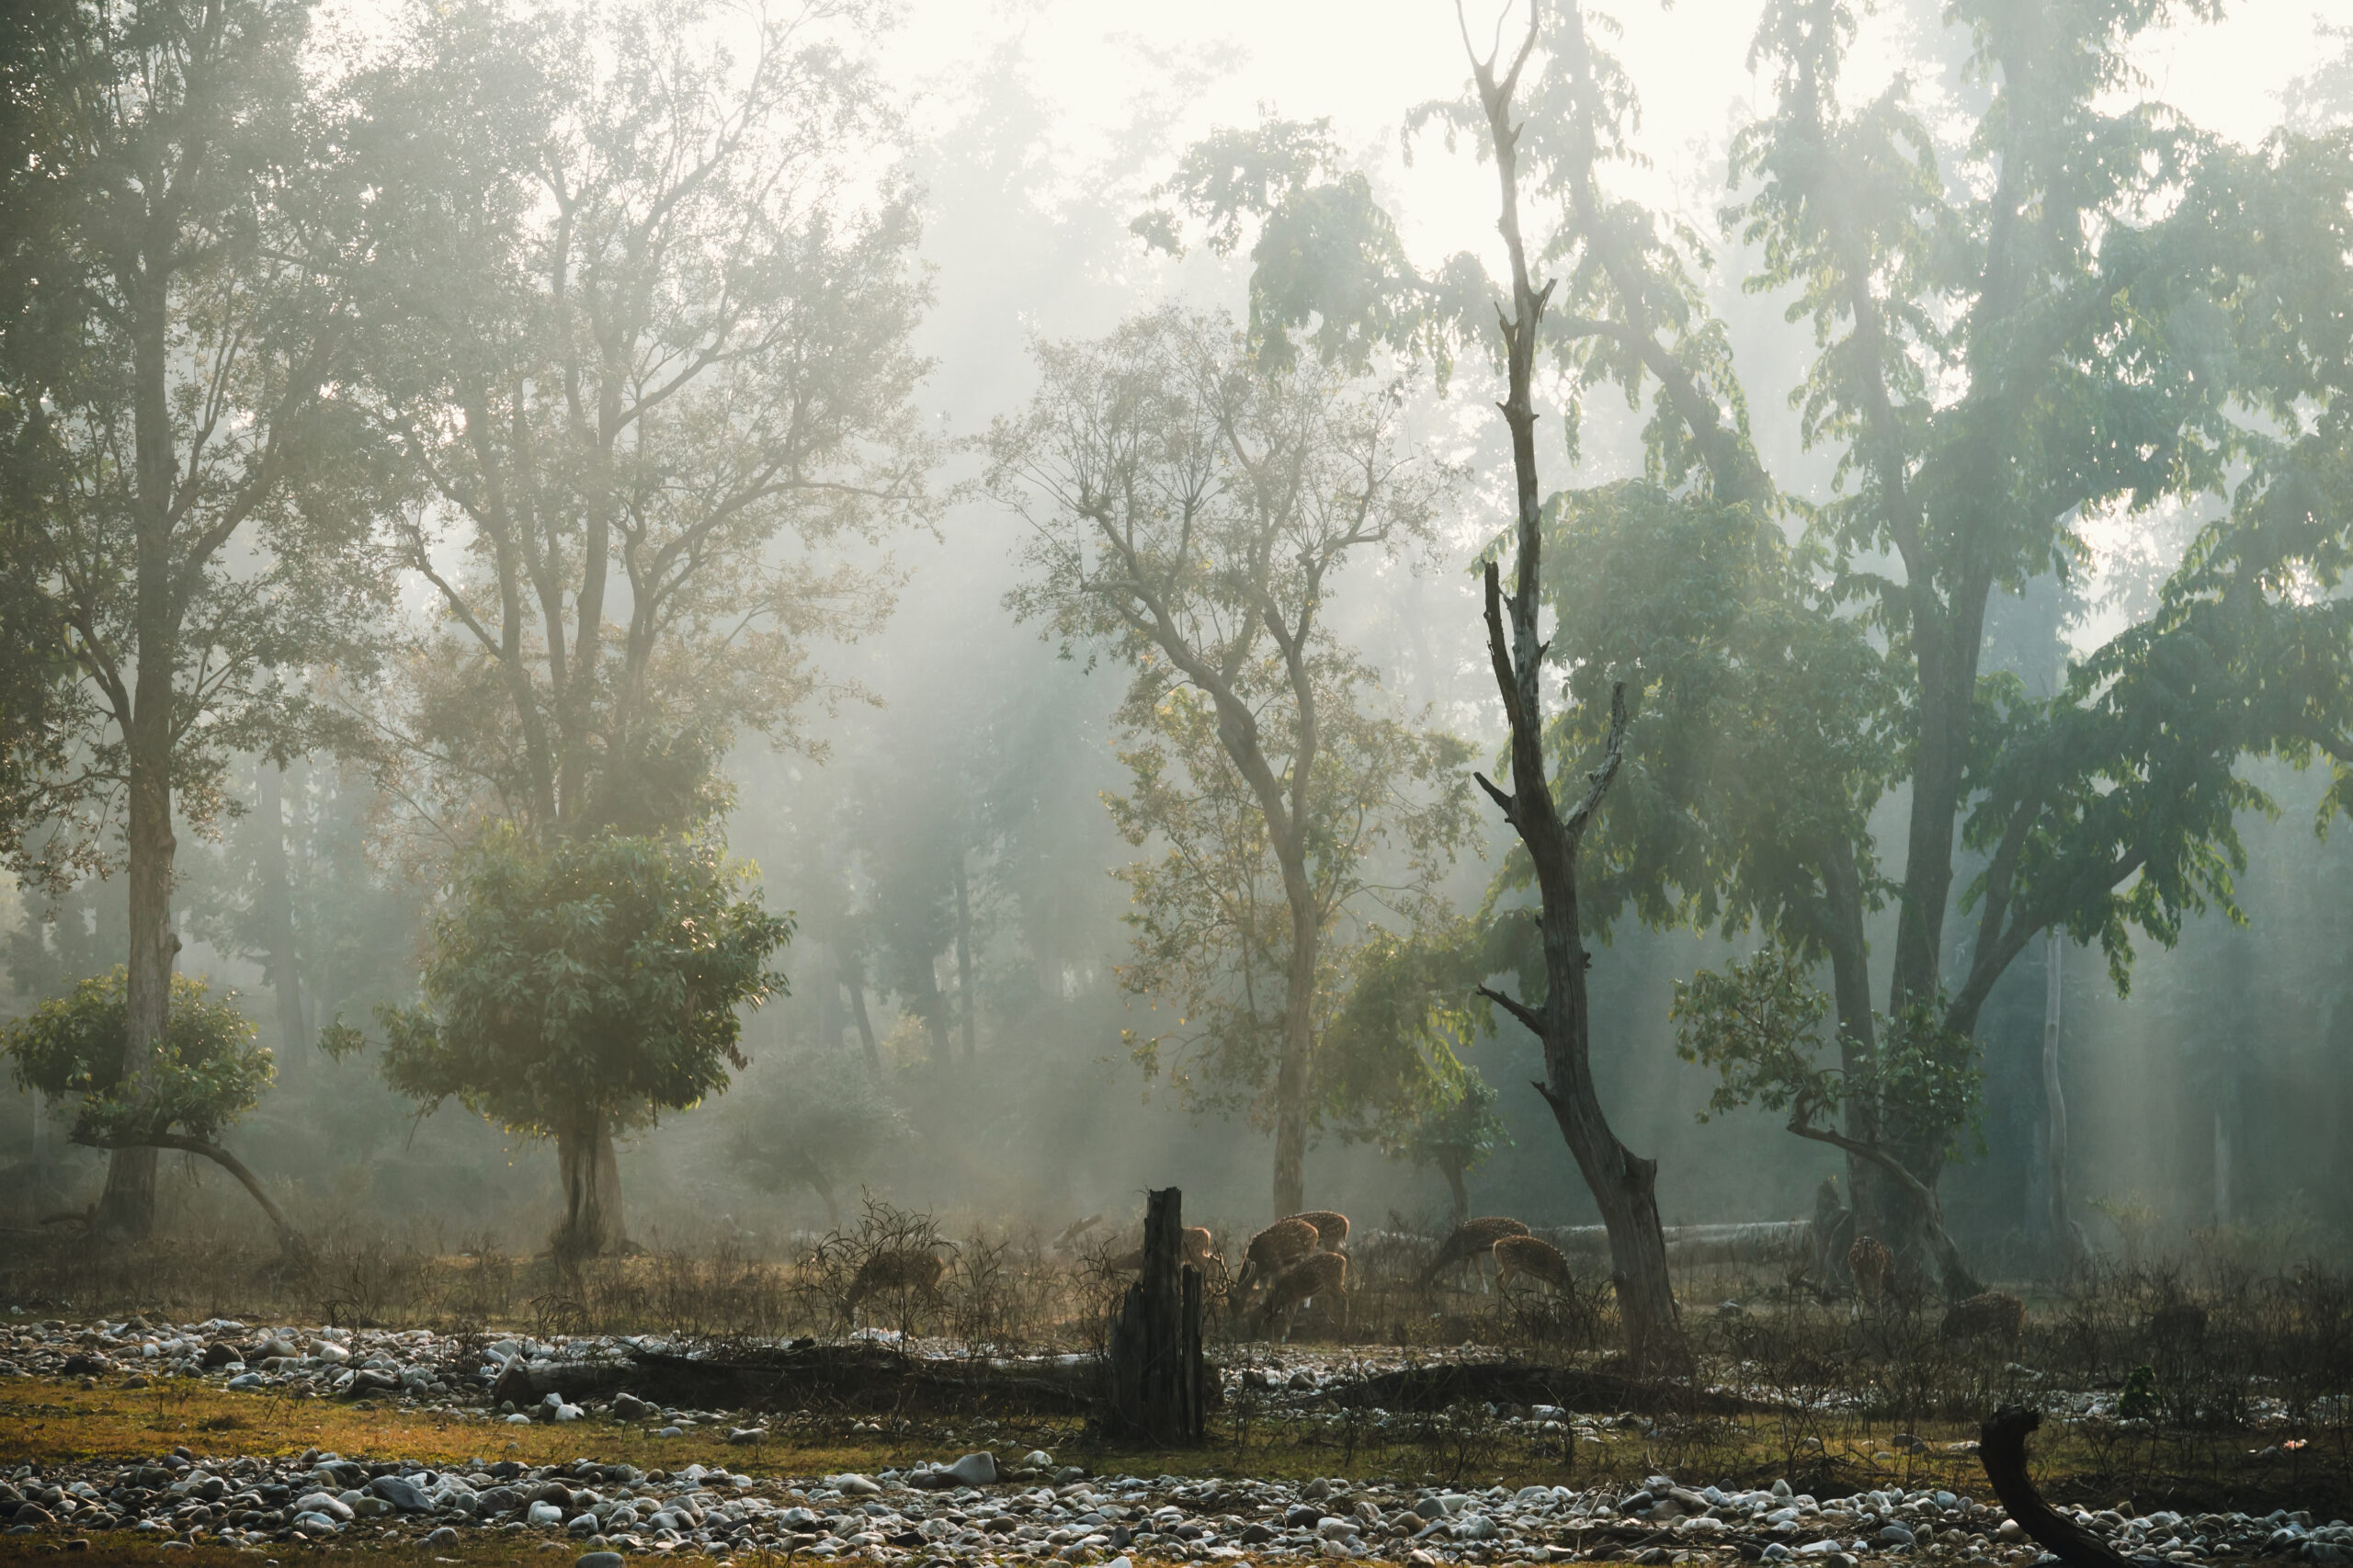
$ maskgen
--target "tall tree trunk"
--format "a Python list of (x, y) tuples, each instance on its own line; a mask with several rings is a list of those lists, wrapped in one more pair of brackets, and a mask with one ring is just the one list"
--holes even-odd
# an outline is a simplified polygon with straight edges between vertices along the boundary
[[(1291, 900), (1292, 949), (1287, 985), (1281, 1051), (1278, 1065), (1273, 1182), (1273, 1215), (1279, 1218), (1305, 1210), (1303, 1166), (1309, 1130), (1308, 1100), (1313, 1045), (1313, 1010), (1316, 967), (1319, 960), (1320, 925), (1313, 906), (1296, 895)], [(1286, 882), (1304, 891), (1307, 885), (1302, 855), (1295, 878), (1286, 864)]]
[[(129, 778), (126, 847), (129, 918), (124, 1081), (139, 1097), (150, 1092), (151, 1068), (167, 1028), (171, 975), (179, 944), (169, 919), (175, 854), (170, 773), (177, 621), (170, 505), (176, 468), (166, 393), (168, 290), (163, 267), (176, 235), (167, 225), (131, 290), (136, 489), (135, 674), (132, 710), (125, 739)], [(114, 1150), (94, 1222), (100, 1231), (138, 1238), (153, 1231), (158, 1154), (153, 1148)]]
[(916, 965), (921, 989), (915, 1000), (917, 1013), (925, 1024), (929, 1040), (933, 1066), (941, 1073), (949, 1068), (953, 1062), (947, 1025), (947, 1001), (938, 985), (935, 959)]
[(965, 855), (959, 850), (954, 869), (954, 886), (957, 919), (955, 947), (958, 977), (961, 1041), (964, 1059), (970, 1063), (976, 1057), (976, 1014), (973, 971), (972, 929)]
[(282, 770), (266, 760), (258, 767), (257, 805), (259, 848), (256, 858), (267, 956), (267, 978), (275, 995), (282, 1051), (292, 1051), (311, 1038), (303, 1004), (300, 969), (296, 952), (291, 891), (283, 837)]
[(2068, 1145), (2067, 1112), (2060, 1070), (2062, 1033), (2063, 938), (2056, 929), (2046, 931), (2046, 1006), (2041, 1060), (2042, 1085), (2045, 1101), (2046, 1217), (2054, 1257), (2063, 1269), (2071, 1270), (2084, 1260), (2080, 1234), (2070, 1216), (2066, 1174)]
[(1533, 50), (1542, 9), (1537, 9), (1517, 58), (1498, 81), (1495, 59), (1472, 61), (1502, 187), (1499, 227), (1511, 263), (1513, 299), (1504, 326), (1509, 385), (1502, 408), (1511, 437), (1517, 500), (1515, 577), (1507, 632), (1498, 565), (1491, 560), (1484, 572), (1484, 609), (1491, 665), (1511, 732), (1509, 793), (1479, 777), (1528, 849), (1541, 897), (1540, 916), (1547, 989), (1540, 1009), (1491, 991), (1487, 994), (1537, 1033), (1543, 1043), (1546, 1077), (1538, 1086), (1547, 1100), (1607, 1228), (1626, 1358), (1638, 1369), (1680, 1368), (1688, 1359), (1668, 1274), (1655, 1195), (1656, 1162), (1633, 1154), (1615, 1135), (1600, 1106), (1591, 1074), (1587, 960), (1579, 928), (1577, 863), (1582, 834), (1622, 757), (1626, 718), (1622, 687), (1614, 693), (1608, 743), (1583, 796), (1564, 818), (1547, 778), (1540, 674), (1545, 647), (1540, 631), (1541, 515), (1531, 389), (1538, 331), (1552, 285), (1538, 290), (1529, 271), (1518, 211), (1517, 140), (1511, 103), (1520, 69)]
[(870, 1073), (879, 1081), (883, 1074), (883, 1065), (865, 996), (862, 960), (857, 954), (844, 954), (840, 960), (854, 1020)]
[(1441, 1170), (1449, 1188), (1451, 1214), (1450, 1223), (1458, 1228), (1466, 1222), (1472, 1215), (1464, 1167), (1458, 1162), (1447, 1161), (1442, 1164)]
[(601, 1110), (591, 1111), (558, 1132), (558, 1154), (566, 1210), (551, 1243), (558, 1259), (565, 1260), (599, 1256), (618, 1248), (625, 1235), (623, 1203), (609, 1119)]
[[(1858, 1081), (1869, 1069), (1876, 1051), (1876, 1017), (1872, 1006), (1863, 894), (1851, 843), (1833, 838), (1818, 857), (1824, 885), (1826, 947), (1830, 958), (1842, 1070), (1849, 1082)], [(1847, 1193), (1856, 1219), (1864, 1221), (1870, 1234), (1881, 1235), (1890, 1221), (1888, 1186), (1877, 1165), (1851, 1153), (1847, 1157)], [(1860, 1144), (1876, 1144), (1881, 1136), (1874, 1104), (1868, 1096), (1850, 1096), (1843, 1106), (1842, 1124), (1845, 1134)], [(1843, 1271), (1844, 1251), (1836, 1261)]]

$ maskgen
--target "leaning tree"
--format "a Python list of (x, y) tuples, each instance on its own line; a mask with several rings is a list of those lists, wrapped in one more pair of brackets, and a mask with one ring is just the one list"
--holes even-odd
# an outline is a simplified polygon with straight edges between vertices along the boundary
[(0, 1053), (8, 1057), (19, 1088), (74, 1103), (69, 1141), (94, 1149), (184, 1152), (211, 1161), (239, 1183), (262, 1210), (290, 1254), (306, 1256), (306, 1243), (253, 1172), (220, 1142), (225, 1130), (252, 1110), (276, 1076), (272, 1052), (255, 1044), (256, 1028), (236, 1004), (233, 991), (215, 1000), (204, 982), (176, 974), (165, 1040), (136, 1078), (125, 1070), (129, 1025), (127, 970), (120, 966), (40, 1004), (0, 1034)]

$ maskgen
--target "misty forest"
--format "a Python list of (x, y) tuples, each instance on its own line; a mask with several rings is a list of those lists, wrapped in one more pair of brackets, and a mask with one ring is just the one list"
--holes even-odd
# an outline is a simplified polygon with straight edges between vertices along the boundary
[(1025, 0), (14, 0), (0, 18), (0, 1556), (388, 1552), (404, 1562), (1201, 1564), (1251, 1562), (2063, 1564), (2353, 1563), (2353, 22), (2285, 0), (1211, 0), (1167, 13)]

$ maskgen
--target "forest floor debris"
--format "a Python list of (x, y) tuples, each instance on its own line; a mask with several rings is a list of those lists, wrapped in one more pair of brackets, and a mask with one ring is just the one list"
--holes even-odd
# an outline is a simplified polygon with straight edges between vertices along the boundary
[[(74, 1323), (18, 1318), (0, 1348), (0, 1544), (157, 1545), (261, 1552), (358, 1543), (465, 1560), (481, 1551), (840, 1558), (888, 1562), (1286, 1561), (1354, 1556), (1408, 1563), (1591, 1561), (1672, 1563), (1928, 1562), (2026, 1568), (2039, 1557), (1988, 1496), (1962, 1437), (1891, 1434), (1808, 1449), (1810, 1468), (1775, 1468), (1764, 1453), (1652, 1469), (1670, 1417), (1511, 1403), (1460, 1403), (1425, 1422), (1436, 1443), (1382, 1449), (1336, 1426), (1411, 1414), (1354, 1408), (1334, 1395), (1411, 1382), (1404, 1358), (1299, 1346), (1256, 1347), (1228, 1369), (1227, 1441), (1183, 1457), (1108, 1454), (1069, 1420), (826, 1418), (563, 1396), (510, 1414), (488, 1396), (511, 1367), (596, 1366), (649, 1342), (254, 1326), (233, 1321)], [(2122, 1551), (2186, 1564), (2266, 1557), (2322, 1564), (2353, 1562), (2353, 1531), (2321, 1509), (2200, 1508), (2145, 1495), (2080, 1516)], [(661, 1338), (656, 1354), (690, 1357), (722, 1348)], [(916, 1346), (915, 1356), (953, 1361), (949, 1346)], [(1451, 1364), (1503, 1369), (1490, 1352)]]

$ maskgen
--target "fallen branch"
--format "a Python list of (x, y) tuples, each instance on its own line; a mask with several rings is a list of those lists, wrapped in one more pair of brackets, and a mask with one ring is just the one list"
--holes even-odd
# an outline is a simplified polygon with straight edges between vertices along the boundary
[(2033, 1540), (2072, 1568), (2164, 1568), (2153, 1559), (2123, 1557), (2097, 1536), (2045, 1504), (2033, 1485), (2027, 1471), (2025, 1439), (2041, 1425), (2040, 1412), (2020, 1405), (1999, 1407), (1981, 1426), (1979, 1456), (1994, 1490), (2011, 1516)]

